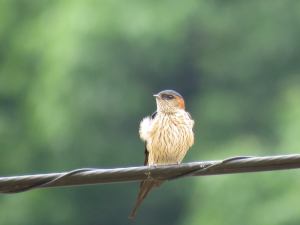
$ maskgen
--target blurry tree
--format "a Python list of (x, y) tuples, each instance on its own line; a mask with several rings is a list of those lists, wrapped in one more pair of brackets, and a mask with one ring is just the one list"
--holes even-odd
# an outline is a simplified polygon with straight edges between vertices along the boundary
[[(0, 2), (0, 166), (1, 176), (8, 175), (65, 171), (83, 167), (118, 167), (142, 165), (144, 144), (139, 140), (138, 129), (140, 120), (155, 110), (155, 100), (151, 95), (164, 89), (173, 89), (185, 96), (187, 109), (195, 120), (195, 145), (188, 153), (184, 161), (214, 160), (237, 155), (264, 155), (298, 153), (300, 146), (300, 90), (299, 66), (300, 4), (296, 1), (194, 1), (97, 1), (14, 0)], [(193, 178), (169, 182), (151, 193), (140, 208), (134, 221), (127, 219), (135, 203), (139, 187), (139, 183), (117, 184), (36, 190), (21, 194), (0, 196), (1, 224), (165, 224), (298, 224), (300, 220), (297, 198), (300, 185), (298, 181), (299, 171), (287, 171)]]

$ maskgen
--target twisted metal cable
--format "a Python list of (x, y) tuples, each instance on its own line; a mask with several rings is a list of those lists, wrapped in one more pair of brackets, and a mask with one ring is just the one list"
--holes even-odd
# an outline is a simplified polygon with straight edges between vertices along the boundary
[(178, 165), (170, 165), (153, 167), (146, 166), (108, 169), (102, 169), (84, 168), (62, 173), (54, 173), (33, 175), (29, 175), (5, 177), (0, 177), (0, 193), (13, 194), (39, 188), (56, 187), (80, 185), (102, 184), (106, 183), (127, 182), (146, 180), (160, 180), (169, 181), (190, 176), (197, 176), (214, 175), (238, 173), (255, 172), (278, 170), (293, 169), (300, 168), (300, 154), (294, 154), (290, 155), (284, 155), (257, 157), (252, 157), (248, 156), (242, 157), (233, 157), (222, 160), (186, 163)]

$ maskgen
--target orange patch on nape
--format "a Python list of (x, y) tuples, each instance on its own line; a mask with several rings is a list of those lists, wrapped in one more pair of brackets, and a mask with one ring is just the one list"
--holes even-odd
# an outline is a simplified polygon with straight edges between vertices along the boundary
[(185, 103), (183, 99), (178, 96), (174, 95), (174, 96), (179, 103), (180, 104), (179, 109), (185, 110)]

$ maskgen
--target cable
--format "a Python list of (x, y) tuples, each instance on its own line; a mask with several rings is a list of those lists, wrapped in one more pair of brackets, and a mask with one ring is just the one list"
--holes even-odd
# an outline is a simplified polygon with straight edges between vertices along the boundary
[(240, 173), (278, 170), (293, 169), (300, 168), (300, 154), (294, 154), (292, 155), (284, 155), (257, 157), (252, 157), (248, 156), (242, 157), (233, 157), (222, 160), (186, 163), (175, 165), (170, 165), (153, 167), (146, 166), (108, 169), (100, 169), (86, 168), (78, 169), (68, 172), (18, 176), (4, 177), (0, 177), (0, 193), (4, 193), (8, 194), (17, 193), (39, 188), (58, 187), (66, 186), (83, 185), (138, 181), (145, 180), (160, 180), (169, 181), (191, 176), (201, 176)]

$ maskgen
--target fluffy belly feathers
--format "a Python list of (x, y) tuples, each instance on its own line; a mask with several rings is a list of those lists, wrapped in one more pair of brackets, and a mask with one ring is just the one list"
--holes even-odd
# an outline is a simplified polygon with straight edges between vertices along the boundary
[(188, 149), (193, 145), (194, 141), (194, 137), (192, 129), (194, 124), (194, 122), (188, 115), (185, 111), (174, 114), (170, 114), (160, 113), (152, 120), (148, 117), (144, 119), (141, 123), (140, 130), (140, 135), (143, 140), (146, 141), (146, 147), (149, 153), (148, 159), (149, 165), (158, 165), (179, 164), (183, 159)]

